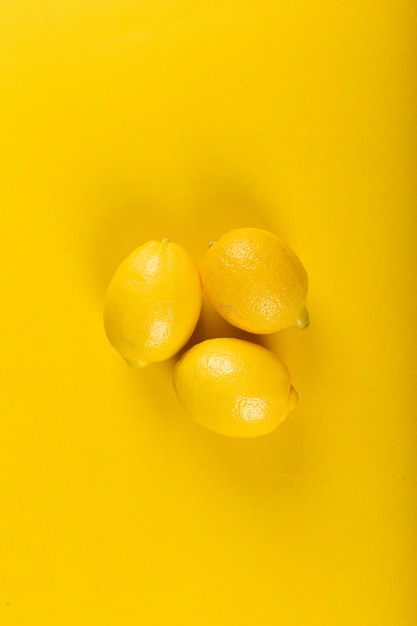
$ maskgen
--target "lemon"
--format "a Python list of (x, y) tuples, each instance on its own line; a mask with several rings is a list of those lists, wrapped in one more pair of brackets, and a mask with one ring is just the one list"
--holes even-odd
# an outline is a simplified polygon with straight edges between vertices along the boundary
[(201, 282), (198, 268), (185, 250), (177, 243), (162, 240), (147, 242), (132, 252), (121, 264), (114, 274), (105, 297), (104, 312), (104, 323), (107, 336), (113, 346), (132, 367), (143, 367), (152, 362), (159, 362), (172, 357), (184, 346), (191, 336), (199, 318), (202, 300)]
[(203, 287), (210, 301), (219, 314), (231, 324), (250, 333), (267, 334), (289, 327), (305, 328), (310, 323), (306, 305), (308, 279), (306, 271), (298, 256), (274, 234), (258, 228), (241, 228), (230, 231), (224, 235), (208, 249), (202, 261), (201, 274)]
[(272, 432), (297, 404), (298, 396), (291, 384), (289, 372), (284, 363), (270, 350), (251, 342), (233, 338), (216, 338), (206, 340), (190, 348), (177, 363), (174, 370), (174, 387), (179, 401), (196, 422), (210, 430), (227, 436), (247, 438), (260, 436)]

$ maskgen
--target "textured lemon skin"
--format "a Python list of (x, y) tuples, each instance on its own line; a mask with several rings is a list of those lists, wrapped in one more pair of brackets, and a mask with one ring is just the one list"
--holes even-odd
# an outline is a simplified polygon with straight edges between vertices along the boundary
[(308, 277), (305, 269), (297, 255), (274, 234), (264, 230), (255, 228), (243, 228), (230, 231), (224, 235), (208, 249), (202, 261), (201, 274), (204, 291), (215, 309), (223, 318), (236, 327), (255, 334), (268, 334), (291, 326), (303, 328), (309, 325), (309, 319), (306, 307), (306, 300), (308, 288)]
[(104, 305), (104, 325), (108, 340), (131, 367), (143, 367), (153, 362), (158, 362), (171, 358), (183, 347), (192, 335), (200, 314), (202, 299), (201, 283), (198, 268), (185, 250), (177, 243), (162, 240), (147, 242), (135, 250), (124, 260), (116, 271), (108, 288)]
[(233, 338), (216, 338), (207, 340), (195, 345), (184, 354), (176, 365), (174, 371), (174, 386), (178, 399), (193, 420), (208, 429), (223, 435), (244, 438), (257, 437), (271, 433), (297, 404), (298, 396), (291, 384), (289, 372), (284, 363), (270, 350), (250, 342)]

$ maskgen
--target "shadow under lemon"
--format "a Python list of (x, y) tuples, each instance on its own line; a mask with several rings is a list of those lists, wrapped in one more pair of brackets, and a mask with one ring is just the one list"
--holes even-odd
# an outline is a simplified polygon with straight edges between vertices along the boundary
[[(311, 406), (306, 387), (310, 392), (318, 375), (316, 369), (311, 370), (316, 333), (311, 327), (305, 330), (291, 329), (268, 335), (254, 335), (233, 327), (217, 314), (204, 295), (200, 318), (191, 338), (177, 356), (163, 363), (153, 364), (143, 370), (132, 370), (126, 367), (126, 387), (122, 392), (130, 394), (129, 405), (133, 412), (132, 419), (147, 420), (161, 438), (160, 446), (174, 445), (191, 465), (199, 464), (203, 458), (208, 463), (215, 462), (233, 482), (233, 476), (245, 475), (252, 485), (254, 474), (273, 485), (291, 472), (302, 472), (312, 464), (311, 439), (315, 437), (308, 423), (310, 412), (317, 414), (317, 406)], [(169, 204), (164, 194), (141, 189), (140, 180), (128, 184), (103, 186), (101, 199), (102, 203), (94, 232), (93, 249), (95, 264), (94, 270), (100, 306), (112, 275), (120, 263), (132, 250), (149, 240), (167, 238), (182, 245), (199, 265), (209, 243), (230, 229), (250, 225), (275, 232), (286, 239), (286, 227), (276, 221), (286, 216), (268, 207), (268, 201), (260, 197), (255, 188), (237, 176), (225, 171), (220, 175), (218, 171), (202, 178), (197, 174), (189, 180), (192, 193), (188, 195), (174, 194)], [(253, 439), (234, 439), (212, 433), (195, 424), (187, 417), (177, 401), (173, 387), (173, 370), (181, 355), (194, 344), (214, 337), (234, 337), (251, 341), (271, 349), (280, 356), (289, 368), (294, 386), (300, 397), (299, 404), (273, 434)]]
[(166, 184), (157, 185), (141, 179), (139, 175), (136, 180), (117, 181), (116, 174), (109, 176), (110, 182), (104, 179), (99, 181), (92, 202), (92, 225), (91, 229), (92, 277), (96, 295), (101, 302), (112, 277), (120, 263), (135, 249), (148, 241), (167, 239), (182, 245), (194, 260), (199, 265), (209, 245), (227, 231), (246, 225), (281, 232), (284, 226), (270, 219), (272, 211), (267, 202), (256, 189), (256, 182), (249, 181), (247, 174), (218, 169), (204, 172), (193, 171), (183, 175), (186, 179), (184, 185), (174, 184), (166, 190), (170, 178), (180, 178), (180, 173), (160, 173)]
[[(156, 448), (160, 457), (172, 463), (173, 454), (180, 459), (180, 467), (172, 470), (181, 477), (186, 468), (195, 476), (210, 474), (210, 481), (220, 489), (225, 489), (236, 497), (244, 493), (245, 506), (268, 509), (273, 501), (280, 500), (279, 508), (294, 502), (302, 507), (317, 469), (326, 461), (324, 450), (320, 403), (322, 396), (317, 390), (321, 376), (320, 363), (315, 363), (326, 320), (322, 318), (318, 320), (315, 312), (317, 303), (312, 302), (309, 308), (313, 324), (307, 329), (286, 329), (270, 335), (254, 335), (235, 328), (219, 316), (204, 295), (203, 305), (199, 321), (191, 338), (179, 354), (165, 362), (153, 364), (143, 369), (135, 370), (126, 366), (126, 384), (120, 392), (129, 394), (128, 408), (130, 414), (120, 418), (128, 420), (139, 451), (143, 445)], [(236, 337), (265, 346), (280, 356), (289, 368), (293, 384), (299, 395), (299, 404), (272, 434), (251, 439), (241, 439), (223, 436), (205, 429), (191, 420), (178, 402), (173, 385), (174, 367), (185, 351), (198, 342), (215, 337)], [(300, 519), (297, 523), (302, 530), (304, 522)]]
[(311, 406), (309, 392), (314, 382), (314, 376), (317, 371), (311, 370), (315, 339), (311, 328), (300, 330), (295, 328), (281, 331), (268, 335), (258, 335), (243, 331), (231, 325), (216, 312), (204, 294), (201, 316), (193, 335), (176, 360), (187, 350), (197, 343), (214, 337), (233, 337), (251, 342), (269, 348), (282, 359), (289, 369), (292, 382), (299, 395), (299, 403), (275, 431), (267, 435), (250, 439), (243, 439), (223, 436), (213, 433), (194, 423), (182, 412), (181, 424), (184, 437), (190, 437), (205, 449), (221, 463), (225, 465), (225, 471), (230, 474), (230, 464), (238, 471), (258, 471), (275, 482), (274, 474), (285, 474), (304, 470), (311, 465), (308, 450), (310, 446), (309, 439), (311, 432), (309, 428), (305, 429), (306, 423), (310, 411), (316, 412), (316, 407)]

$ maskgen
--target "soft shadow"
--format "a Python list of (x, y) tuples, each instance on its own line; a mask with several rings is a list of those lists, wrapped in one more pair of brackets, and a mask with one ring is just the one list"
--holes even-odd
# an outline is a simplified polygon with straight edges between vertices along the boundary
[(180, 422), (185, 446), (197, 452), (197, 456), (222, 468), (225, 479), (233, 485), (241, 484), (248, 494), (259, 487), (272, 495), (279, 484), (286, 490), (290, 483), (307, 480), (317, 472), (324, 462), (323, 449), (322, 401), (321, 382), (323, 376), (320, 355), (323, 349), (326, 320), (316, 316), (317, 302), (310, 298), (311, 327), (304, 329), (288, 329), (269, 335), (253, 335), (240, 331), (215, 318), (216, 313), (210, 309), (206, 310), (208, 331), (204, 327), (204, 316), (201, 329), (197, 328), (192, 340), (200, 338), (206, 332), (214, 336), (233, 336), (249, 340), (269, 348), (283, 360), (290, 372), (292, 382), (299, 395), (298, 406), (272, 434), (252, 439), (234, 439), (211, 433), (185, 419)]
[[(235, 328), (222, 319), (204, 297), (201, 317), (191, 339), (178, 357), (140, 372), (128, 372), (127, 391), (131, 394), (132, 406), (140, 405), (139, 396), (145, 394), (153, 407), (153, 415), (147, 418), (158, 421), (162, 433), (167, 429), (167, 436), (192, 466), (206, 462), (223, 468), (224, 478), (234, 485), (241, 481), (250, 490), (256, 490), (258, 484), (273, 491), (278, 483), (288, 484), (288, 477), (309, 472), (314, 459), (315, 434), (311, 424), (312, 413), (317, 415), (317, 396), (311, 395), (318, 373), (309, 369), (314, 361), (315, 334), (312, 329), (283, 331), (269, 336), (253, 335)], [(270, 230), (286, 238), (286, 232), (278, 209), (268, 205), (268, 201), (262, 198), (255, 183), (246, 175), (226, 171), (220, 172), (201, 171), (187, 175), (191, 194), (182, 204), (178, 198), (169, 207), (157, 193), (142, 192), (138, 182), (111, 187), (103, 185), (96, 201), (100, 204), (92, 246), (94, 262), (92, 269), (97, 290), (97, 297), (101, 300), (113, 273), (121, 261), (136, 247), (147, 240), (167, 237), (183, 245), (199, 263), (210, 241), (214, 240), (229, 229), (250, 225)], [(246, 440), (227, 438), (207, 431), (189, 421), (178, 404), (172, 386), (173, 367), (185, 349), (201, 341), (215, 337), (236, 337), (264, 345), (280, 355), (289, 368), (296, 388), (300, 395), (300, 406), (282, 423), (276, 432), (264, 437)], [(168, 439), (162, 445), (170, 445)]]
[[(92, 201), (96, 207), (97, 213), (92, 225), (92, 239), (91, 243), (93, 280), (96, 286), (97, 297), (101, 300), (114, 272), (123, 259), (134, 249), (149, 240), (167, 238), (180, 243), (199, 264), (209, 244), (230, 229), (246, 226), (254, 226), (282, 233), (279, 222), (279, 212), (260, 196), (256, 184), (247, 174), (228, 171), (209, 171), (189, 172), (185, 175), (187, 187), (183, 197), (178, 193), (167, 203), (165, 190), (159, 194), (157, 189), (149, 190), (145, 185), (141, 186), (140, 180), (108, 183), (108, 179), (100, 181)], [(275, 220), (269, 219), (272, 214)]]
[(98, 296), (101, 300), (115, 271), (124, 258), (136, 248), (149, 240), (168, 238), (181, 243), (183, 233), (187, 228), (184, 215), (178, 214), (170, 207), (163, 206), (162, 202), (156, 197), (141, 193), (136, 184), (122, 186), (108, 189), (105, 195), (102, 188), (98, 198), (99, 208), (92, 240), (93, 276)]

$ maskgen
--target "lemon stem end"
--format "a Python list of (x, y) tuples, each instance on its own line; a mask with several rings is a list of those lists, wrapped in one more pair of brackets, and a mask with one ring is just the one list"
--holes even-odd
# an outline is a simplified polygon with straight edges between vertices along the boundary
[(288, 396), (287, 403), (283, 412), (281, 420), (282, 421), (287, 417), (289, 413), (297, 407), (298, 403), (298, 394), (294, 387), (291, 385)]
[(300, 329), (304, 329), (308, 327), (310, 323), (310, 320), (308, 311), (306, 307), (305, 307), (301, 310), (300, 314), (295, 323), (296, 327)]
[(149, 362), (143, 360), (138, 358), (133, 358), (135, 359), (125, 359), (126, 362), (129, 367), (136, 369), (142, 369), (149, 365)]

